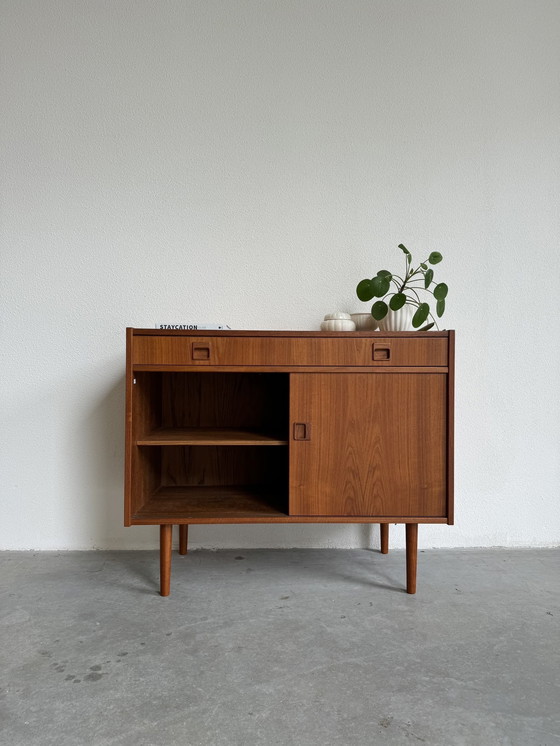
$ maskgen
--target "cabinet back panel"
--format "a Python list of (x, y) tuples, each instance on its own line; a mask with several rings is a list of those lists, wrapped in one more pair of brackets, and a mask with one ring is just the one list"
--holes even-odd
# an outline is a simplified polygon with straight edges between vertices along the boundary
[(237, 446), (197, 446), (193, 447), (172, 446), (162, 448), (161, 477), (161, 486), (242, 486), (267, 485), (282, 488), (287, 496), (288, 474), (288, 458), (287, 447), (269, 448)]
[(206, 372), (162, 373), (162, 404), (161, 425), (165, 427), (194, 428), (230, 427), (263, 429), (286, 435), (288, 425), (288, 375), (273, 373), (221, 373)]

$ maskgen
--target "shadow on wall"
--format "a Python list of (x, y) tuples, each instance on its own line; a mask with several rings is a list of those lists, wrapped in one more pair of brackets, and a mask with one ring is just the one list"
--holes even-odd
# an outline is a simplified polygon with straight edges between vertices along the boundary
[(108, 388), (86, 415), (82, 424), (84, 456), (83, 471), (85, 475), (85, 490), (88, 501), (85, 512), (90, 518), (90, 523), (85, 532), (93, 548), (104, 548), (114, 545), (116, 536), (123, 525), (124, 436), (125, 390), (125, 378), (123, 374)]
[[(125, 403), (125, 376), (121, 375), (106, 390), (93, 407), (86, 411), (75, 436), (80, 444), (82, 464), (80, 482), (84, 493), (81, 498), (85, 503), (83, 512), (88, 524), (79, 528), (81, 534), (86, 540), (87, 548), (117, 548), (124, 549), (131, 545), (131, 539), (136, 546), (156, 546), (157, 540), (156, 529), (149, 527), (135, 527), (136, 535), (128, 537), (123, 523)], [(76, 443), (72, 443), (68, 449), (73, 453), (77, 447)]]

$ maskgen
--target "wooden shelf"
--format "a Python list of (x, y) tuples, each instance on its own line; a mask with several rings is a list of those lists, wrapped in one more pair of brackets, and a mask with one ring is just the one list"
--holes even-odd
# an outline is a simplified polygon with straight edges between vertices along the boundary
[(287, 439), (280, 439), (265, 433), (247, 429), (221, 428), (159, 428), (140, 438), (136, 441), (138, 446), (163, 446), (167, 445), (184, 446), (277, 446), (287, 445)]
[[(446, 523), (448, 518), (440, 516), (313, 516), (290, 515), (287, 511), (287, 496), (274, 491), (274, 489), (264, 485), (260, 487), (242, 487), (238, 486), (218, 487), (162, 487), (152, 494), (145, 505), (131, 517), (133, 525), (174, 524), (199, 524), (314, 523), (318, 522), (329, 523)], [(286, 507), (286, 513), (279, 508), (283, 503)]]
[(162, 487), (155, 492), (133, 518), (140, 521), (148, 519), (152, 522), (171, 520), (174, 522), (187, 519), (195, 521), (225, 519), (226, 523), (228, 518), (265, 519), (285, 517), (288, 515), (275, 507), (282, 501), (270, 486), (254, 487), (243, 487), (242, 486), (213, 487), (209, 486), (198, 487)]

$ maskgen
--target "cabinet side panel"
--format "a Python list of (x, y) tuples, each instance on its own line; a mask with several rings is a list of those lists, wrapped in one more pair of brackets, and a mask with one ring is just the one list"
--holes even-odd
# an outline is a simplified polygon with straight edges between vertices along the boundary
[[(333, 374), (293, 374), (292, 379), (291, 415), (294, 426), (291, 439), (290, 515), (391, 516), (418, 516), (442, 518), (446, 516), (447, 404), (447, 382), (445, 373), (380, 375), (375, 373)], [(294, 440), (307, 432), (309, 439)]]
[(133, 353), (132, 349), (133, 339), (133, 328), (127, 328), (126, 333), (126, 374), (125, 389), (126, 393), (125, 402), (125, 462), (124, 485), (124, 526), (131, 526), (132, 474), (132, 365), (132, 361)]
[(455, 406), (454, 402), (455, 396), (454, 392), (455, 386), (455, 330), (449, 331), (449, 346), (447, 402), (447, 509), (448, 525), (454, 524), (454, 416)]
[(132, 470), (131, 515), (136, 514), (161, 484), (161, 449), (138, 446), (137, 441), (161, 425), (162, 381), (162, 374), (155, 372), (138, 372), (133, 374), (132, 397), (132, 443), (131, 452)]

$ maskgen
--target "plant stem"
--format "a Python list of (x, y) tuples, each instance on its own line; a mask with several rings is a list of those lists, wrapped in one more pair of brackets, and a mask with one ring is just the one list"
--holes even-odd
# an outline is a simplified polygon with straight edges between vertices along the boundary
[(433, 320), (437, 330), (439, 331), (439, 327), (438, 323), (436, 319), (430, 311), (429, 315), (432, 319)]
[(401, 278), (397, 278), (402, 281), (402, 283), (399, 292), (403, 292), (407, 286), (407, 283), (416, 275), (423, 272), (420, 265), (415, 269), (413, 269), (405, 256), (406, 271), (404, 280)]

